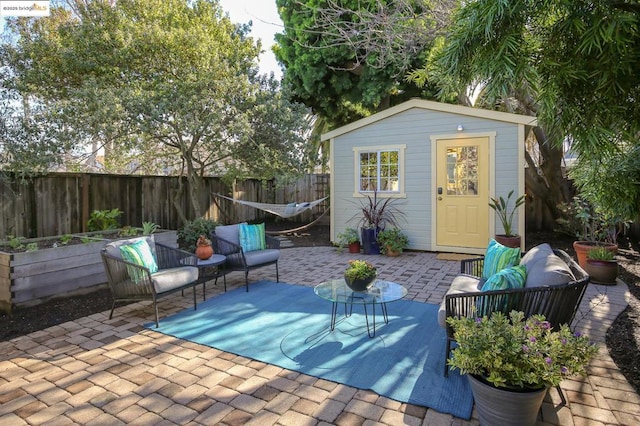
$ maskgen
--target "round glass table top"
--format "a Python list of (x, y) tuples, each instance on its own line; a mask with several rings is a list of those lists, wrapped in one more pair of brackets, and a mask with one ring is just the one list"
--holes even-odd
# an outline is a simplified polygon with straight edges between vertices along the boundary
[(379, 304), (392, 302), (401, 299), (407, 295), (407, 289), (401, 285), (396, 283), (377, 279), (372, 287), (363, 292), (357, 292), (350, 289), (343, 278), (322, 283), (314, 287), (315, 294), (324, 299), (337, 303), (366, 304)]

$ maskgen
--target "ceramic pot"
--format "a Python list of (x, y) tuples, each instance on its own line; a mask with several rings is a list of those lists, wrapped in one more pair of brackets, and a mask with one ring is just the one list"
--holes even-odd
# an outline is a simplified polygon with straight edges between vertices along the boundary
[(344, 278), (347, 285), (352, 291), (361, 292), (368, 290), (375, 282), (376, 276), (370, 277), (370, 278), (350, 280), (345, 276)]
[(578, 263), (583, 269), (587, 270), (587, 257), (588, 251), (598, 246), (602, 246), (611, 251), (615, 254), (617, 254), (618, 246), (615, 244), (607, 243), (603, 243), (588, 241), (575, 241), (573, 244), (574, 251), (575, 250)]
[(495, 235), (495, 240), (499, 243), (507, 247), (514, 248), (520, 248), (521, 246), (521, 237), (518, 235), (509, 236), (503, 235)]
[(377, 241), (377, 230), (372, 228), (362, 228), (361, 233), (361, 237), (363, 252), (367, 255), (371, 255), (380, 254), (380, 250), (379, 245)]
[(537, 416), (544, 398), (547, 392), (546, 388), (531, 390), (503, 390), (503, 388), (497, 388), (485, 382), (479, 377), (471, 375), (467, 375), (473, 394), (481, 425), (486, 426), (492, 426), (496, 425), (507, 426), (532, 426), (536, 424)]
[(618, 272), (618, 266), (617, 261), (598, 260), (592, 259), (587, 259), (585, 270), (590, 275), (590, 282), (595, 284), (610, 285), (615, 285)]
[(198, 246), (195, 251), (195, 254), (199, 259), (204, 260), (209, 259), (213, 254), (213, 250), (212, 246)]

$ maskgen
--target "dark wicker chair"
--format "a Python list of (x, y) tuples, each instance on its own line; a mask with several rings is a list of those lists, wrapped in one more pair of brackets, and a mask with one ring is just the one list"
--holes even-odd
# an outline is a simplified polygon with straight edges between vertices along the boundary
[[(568, 254), (560, 250), (552, 251), (565, 262), (575, 276), (576, 280), (565, 284), (515, 289), (465, 293), (445, 295), (445, 301), (446, 317), (475, 317), (479, 311), (488, 316), (497, 310), (507, 314), (513, 310), (523, 311), (526, 318), (536, 314), (543, 314), (554, 328), (558, 328), (563, 324), (571, 325), (589, 282), (589, 276)], [(482, 275), (484, 258), (461, 260), (461, 273), (478, 277)], [(448, 375), (449, 368), (446, 362), (450, 354), (452, 344), (455, 340), (453, 334), (453, 329), (447, 322), (446, 327), (447, 339), (445, 357), (445, 376)]]
[[(162, 297), (172, 293), (192, 287), (193, 291), (194, 311), (197, 307), (195, 286), (198, 282), (197, 258), (194, 254), (154, 242), (152, 237), (144, 237), (127, 240), (120, 240), (109, 243), (101, 252), (109, 287), (112, 295), (113, 301), (109, 319), (112, 318), (116, 303), (146, 300), (151, 300), (154, 306), (156, 327), (159, 326), (157, 301)], [(132, 243), (143, 238), (146, 238), (155, 256), (159, 271), (152, 274), (148, 268), (125, 260), (120, 255), (119, 246)]]
[[(227, 260), (224, 266), (224, 272), (239, 271), (244, 272), (245, 278), (246, 291), (249, 291), (249, 284), (248, 275), (250, 270), (270, 265), (275, 265), (276, 271), (276, 282), (279, 282), (278, 262), (280, 250), (280, 241), (276, 238), (266, 235), (266, 249), (246, 252), (242, 248), (240, 244), (230, 238), (224, 238), (216, 234), (215, 229), (211, 234), (212, 245), (215, 253), (225, 255)], [(239, 225), (235, 224), (216, 228), (224, 228), (227, 234), (238, 240), (237, 230), (233, 230)]]

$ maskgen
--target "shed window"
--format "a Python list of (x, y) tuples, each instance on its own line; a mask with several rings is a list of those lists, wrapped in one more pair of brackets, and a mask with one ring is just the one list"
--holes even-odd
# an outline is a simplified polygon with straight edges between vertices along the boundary
[(400, 191), (400, 162), (401, 158), (399, 149), (394, 149), (390, 150), (358, 151), (359, 165), (359, 185), (358, 192), (367, 192), (372, 191), (396, 193)]

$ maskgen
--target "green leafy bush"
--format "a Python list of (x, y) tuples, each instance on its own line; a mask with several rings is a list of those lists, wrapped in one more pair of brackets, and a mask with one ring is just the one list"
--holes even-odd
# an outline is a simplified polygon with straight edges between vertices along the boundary
[(89, 232), (116, 229), (120, 226), (118, 219), (122, 214), (123, 212), (117, 208), (109, 210), (94, 210), (91, 214), (87, 224)]
[(200, 235), (210, 236), (212, 231), (218, 226), (218, 222), (211, 220), (202, 218), (198, 218), (191, 221), (187, 221), (182, 228), (177, 231), (178, 241), (179, 247), (190, 252), (194, 252), (196, 248), (196, 243)]

